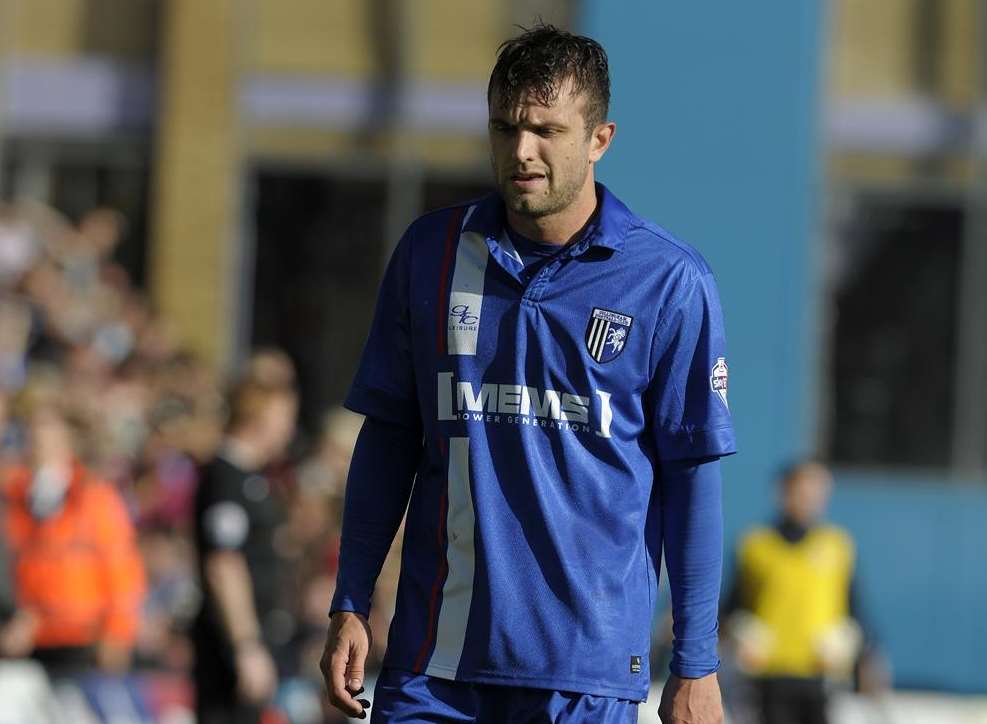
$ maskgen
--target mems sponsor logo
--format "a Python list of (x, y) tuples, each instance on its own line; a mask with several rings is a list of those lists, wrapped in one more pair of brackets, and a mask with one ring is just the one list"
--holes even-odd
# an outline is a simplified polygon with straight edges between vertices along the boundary
[(594, 432), (597, 436), (609, 438), (612, 420), (611, 393), (595, 389), (593, 396), (516, 384), (484, 383), (476, 385), (468, 381), (456, 381), (453, 373), (438, 373), (437, 387), (438, 420), (461, 420), (497, 424), (529, 425), (575, 432)]

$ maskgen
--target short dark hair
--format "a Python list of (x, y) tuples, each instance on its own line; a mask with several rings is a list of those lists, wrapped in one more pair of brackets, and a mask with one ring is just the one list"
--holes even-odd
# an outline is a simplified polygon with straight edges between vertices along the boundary
[(539, 24), (529, 29), (522, 28), (522, 34), (505, 42), (499, 47), (497, 60), (489, 81), (487, 96), (490, 103), (494, 91), (499, 91), (501, 104), (508, 105), (516, 102), (522, 93), (528, 93), (541, 104), (550, 105), (556, 101), (563, 84), (571, 78), (573, 94), (585, 93), (587, 101), (584, 115), (588, 132), (598, 124), (606, 120), (610, 102), (610, 84), (607, 54), (600, 44), (591, 38), (572, 34), (547, 24)]

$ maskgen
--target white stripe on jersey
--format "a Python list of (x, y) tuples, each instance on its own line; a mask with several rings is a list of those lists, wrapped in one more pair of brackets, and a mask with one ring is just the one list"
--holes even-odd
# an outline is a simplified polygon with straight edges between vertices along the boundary
[[(458, 245), (448, 308), (447, 327), (447, 347), (449, 355), (475, 355), (482, 311), (486, 267), (489, 259), (489, 250), (483, 235), (475, 232), (461, 232)], [(465, 215), (463, 227), (473, 211), (472, 206)]]
[(450, 437), (449, 442), (448, 500), (446, 527), (448, 544), (447, 551), (448, 572), (443, 589), (434, 649), (426, 671), (427, 675), (448, 679), (455, 679), (464, 645), (474, 583), (475, 559), (474, 537), (475, 519), (471, 490), (469, 460), (469, 437)]

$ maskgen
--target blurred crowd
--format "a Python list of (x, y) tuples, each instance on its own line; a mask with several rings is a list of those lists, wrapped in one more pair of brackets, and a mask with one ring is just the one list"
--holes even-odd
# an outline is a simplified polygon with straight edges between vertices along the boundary
[[(114, 258), (126, 221), (112, 209), (95, 209), (75, 223), (36, 202), (0, 205), (0, 519), (0, 695), (29, 681), (52, 696), (43, 705), (87, 707), (99, 716), (109, 682), (121, 683), (138, 719), (159, 720), (193, 709), (191, 628), (203, 597), (194, 548), (194, 504), (201, 468), (223, 445), (228, 413), (226, 390), (247, 380), (295, 385), (292, 360), (278, 349), (257, 349), (229, 380), (189, 349)], [(281, 681), (275, 708), (282, 721), (323, 722), (318, 666), (336, 568), (342, 498), (351, 451), (362, 421), (342, 408), (327, 411), (322, 430), (296, 433), (286, 451), (265, 470), (282, 517), (272, 540), (286, 584), (278, 592), (278, 625), (269, 638)], [(378, 588), (383, 614), (375, 622), (384, 628), (397, 577), (390, 562)], [(386, 644), (386, 629), (374, 632), (378, 656)]]

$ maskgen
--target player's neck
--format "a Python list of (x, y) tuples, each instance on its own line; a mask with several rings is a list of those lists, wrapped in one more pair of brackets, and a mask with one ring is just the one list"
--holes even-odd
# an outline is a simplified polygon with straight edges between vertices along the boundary
[(558, 213), (540, 217), (531, 217), (518, 214), (507, 209), (507, 221), (512, 229), (530, 240), (545, 243), (564, 245), (580, 234), (595, 212), (597, 204), (596, 191), (592, 173), (590, 173), (585, 184), (573, 203)]

